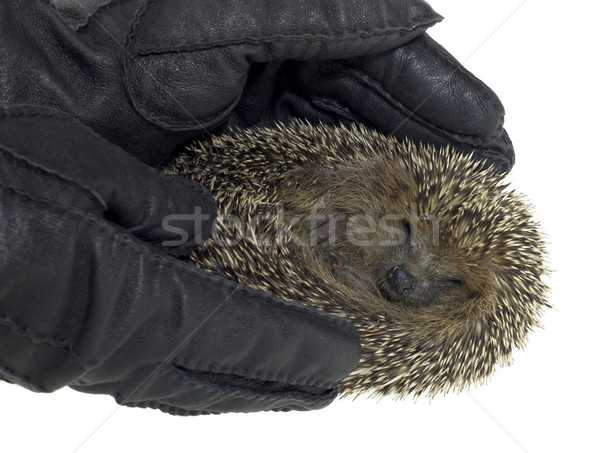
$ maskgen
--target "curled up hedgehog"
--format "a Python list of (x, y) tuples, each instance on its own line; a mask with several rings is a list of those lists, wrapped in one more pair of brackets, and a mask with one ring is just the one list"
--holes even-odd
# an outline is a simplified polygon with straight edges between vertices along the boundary
[(546, 273), (544, 242), (528, 206), (520, 195), (508, 189), (501, 175), (469, 155), (400, 141), (360, 126), (329, 126), (295, 122), (270, 128), (245, 130), (192, 143), (167, 171), (183, 174), (205, 185), (214, 195), (220, 211), (211, 238), (187, 258), (195, 265), (282, 298), (295, 300), (351, 320), (359, 331), (362, 351), (357, 369), (339, 385), (342, 394), (359, 393), (401, 396), (432, 395), (483, 381), (497, 365), (509, 363), (513, 348), (522, 346), (547, 303), (547, 288), (540, 277)]

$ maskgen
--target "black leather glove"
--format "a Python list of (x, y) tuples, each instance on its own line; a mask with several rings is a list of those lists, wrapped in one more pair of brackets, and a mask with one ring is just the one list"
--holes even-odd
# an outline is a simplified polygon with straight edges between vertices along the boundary
[[(241, 287), (210, 317), (222, 297), (238, 287), (184, 266), (152, 247), (173, 236), (159, 225), (164, 215), (190, 211), (198, 204), (204, 213), (213, 210), (205, 195), (158, 176), (79, 125), (57, 113), (13, 109), (1, 114), (6, 133), (0, 137), (0, 212), (0, 293), (1, 377), (43, 392), (69, 384), (80, 390), (113, 394), (123, 404), (156, 406), (175, 413), (321, 407), (333, 399), (335, 383), (350, 371), (359, 357), (355, 331), (341, 321), (292, 304), (272, 303), (269, 297)], [(435, 143), (451, 143), (489, 158), (502, 170), (512, 165), (512, 148), (502, 128), (502, 107), (493, 93), (422, 32), (441, 18), (420, 0), (270, 2), (266, 0), (204, 2), (185, 0), (154, 2), (139, 0), (7, 0), (0, 3), (0, 104), (32, 104), (52, 107), (69, 113), (146, 163), (157, 165), (166, 159), (176, 145), (207, 130), (263, 124), (298, 116), (329, 122), (359, 120), (389, 133)], [(206, 322), (187, 345), (169, 355), (204, 318)]]
[[(283, 301), (205, 272), (167, 255), (164, 251), (184, 253), (208, 236), (215, 210), (212, 198), (201, 186), (176, 177), (166, 177), (144, 165), (66, 115), (53, 110), (25, 107), (0, 110), (0, 377), (36, 391), (51, 391), (66, 385), (85, 392), (112, 394), (120, 404), (157, 408), (176, 414), (277, 409), (317, 409), (329, 404), (336, 395), (336, 383), (354, 369), (361, 353), (357, 333), (350, 322), (295, 303)], [(164, 217), (175, 213), (188, 217), (167, 217), (167, 229), (163, 228)]]
[(244, 1), (148, 0), (4, 0), (0, 5), (0, 104), (41, 104), (69, 112), (110, 140), (150, 165), (160, 165), (176, 145), (207, 130), (237, 126), (263, 125), (297, 116), (328, 122), (359, 120), (386, 133), (437, 144), (450, 144), (489, 159), (502, 171), (510, 168), (514, 159), (511, 143), (503, 129), (503, 108), (493, 92), (459, 65), (457, 61), (423, 32), (441, 18), (422, 0), (331, 1), (317, 0), (250, 0)]

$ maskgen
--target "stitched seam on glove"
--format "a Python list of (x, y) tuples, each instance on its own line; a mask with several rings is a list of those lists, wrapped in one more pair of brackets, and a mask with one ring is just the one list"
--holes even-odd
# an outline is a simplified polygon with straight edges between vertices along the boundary
[[(177, 388), (187, 387), (192, 391), (202, 390), (205, 395), (213, 395), (234, 396), (242, 398), (247, 402), (274, 401), (280, 401), (292, 404), (295, 402), (310, 403), (327, 403), (333, 401), (337, 395), (337, 390), (333, 388), (325, 390), (323, 395), (312, 395), (308, 393), (294, 392), (279, 394), (259, 394), (253, 391), (249, 391), (242, 388), (216, 384), (206, 385), (201, 382), (187, 376), (182, 373), (174, 373), (167, 369), (161, 372), (171, 379), (179, 381)], [(220, 413), (215, 411), (197, 410), (190, 410), (167, 404), (155, 400), (143, 401), (128, 401), (126, 400), (136, 394), (131, 394), (124, 398), (123, 393), (119, 392), (113, 396), (119, 404), (130, 407), (148, 407), (179, 415), (185, 414), (189, 415), (210, 414), (215, 414)]]
[(421, 25), (413, 28), (407, 28), (401, 27), (388, 29), (365, 31), (359, 31), (351, 32), (355, 34), (344, 36), (332, 36), (316, 34), (280, 35), (275, 35), (258, 38), (249, 36), (245, 37), (191, 44), (162, 44), (162, 47), (143, 49), (136, 49), (135, 54), (141, 56), (168, 53), (182, 53), (208, 50), (223, 47), (229, 47), (247, 45), (257, 46), (274, 42), (288, 42), (295, 41), (318, 42), (337, 42), (352, 41), (380, 36), (385, 36), (397, 34), (403, 35), (422, 29), (426, 29), (430, 24)]
[(7, 158), (12, 160), (16, 164), (29, 170), (43, 177), (47, 177), (56, 180), (83, 191), (97, 204), (101, 212), (107, 211), (108, 207), (103, 198), (97, 193), (73, 180), (35, 163), (31, 162), (27, 157), (16, 155), (12, 149), (6, 147), (0, 143), (0, 150)]
[(82, 359), (80, 355), (73, 350), (73, 345), (71, 341), (67, 339), (39, 333), (15, 320), (6, 314), (0, 314), (0, 324), (8, 328), (15, 334), (33, 344), (41, 344), (49, 346), (67, 353), (72, 360), (79, 365), (85, 367), (95, 366), (99, 362)]
[[(132, 155), (122, 150), (116, 145), (97, 133), (91, 128), (82, 123), (76, 119), (65, 113), (52, 108), (36, 106), (16, 105), (5, 108), (0, 108), (0, 118), (14, 118), (25, 117), (29, 118), (42, 117), (48, 118), (68, 123), (80, 130), (85, 130), (90, 137), (100, 141), (104, 147), (105, 146), (120, 151), (120, 158), (124, 160), (128, 160), (135, 165), (140, 165), (140, 162)], [(149, 171), (158, 175), (162, 174), (152, 167), (147, 167)]]
[(222, 412), (199, 410), (191, 410), (183, 409), (173, 406), (157, 402), (158, 401), (147, 401), (149, 402), (129, 403), (118, 403), (121, 405), (126, 407), (137, 408), (144, 408), (157, 409), (162, 411), (171, 415), (184, 416), (209, 415), (218, 415)]
[[(325, 403), (334, 399), (337, 395), (337, 388), (331, 388), (323, 389), (323, 395), (316, 395), (302, 392), (301, 390), (276, 393), (259, 393), (255, 390), (249, 390), (242, 387), (238, 387), (215, 383), (206, 383), (188, 376), (182, 371), (178, 371), (174, 372), (169, 369), (165, 369), (160, 372), (170, 379), (178, 381), (177, 388), (187, 387), (192, 391), (202, 390), (207, 395), (214, 395), (235, 396), (243, 399), (248, 402), (253, 401), (279, 401), (284, 400), (301, 401), (304, 403)], [(136, 392), (132, 393), (125, 397), (122, 392), (114, 393), (114, 397), (119, 404), (131, 407), (148, 407), (162, 410), (171, 413), (174, 411), (179, 414), (198, 414), (219, 413), (219, 412), (200, 410), (190, 410), (167, 404), (155, 400), (143, 401), (127, 401), (128, 398), (134, 397)]]
[[(80, 130), (84, 130), (96, 139), (100, 140), (103, 144), (112, 148), (118, 148), (114, 144), (110, 142), (90, 128), (86, 126), (70, 116), (53, 109), (42, 107), (38, 108), (36, 107), (34, 111), (20, 110), (26, 106), (15, 106), (8, 109), (0, 109), (0, 119), (5, 118), (28, 118), (43, 117), (70, 124), (76, 127)], [(104, 213), (109, 207), (101, 196), (95, 192), (66, 177), (44, 168), (30, 161), (26, 158), (21, 156), (16, 156), (12, 150), (4, 147), (0, 143), (0, 149), (17, 160), (34, 168), (50, 176), (53, 176), (82, 189), (99, 202)], [(190, 180), (184, 178), (177, 175), (167, 175), (158, 171), (151, 167), (147, 167), (148, 171), (166, 180), (175, 182), (178, 186), (190, 188), (204, 197), (212, 197), (209, 191), (203, 186)], [(122, 158), (130, 161), (134, 161), (136, 165), (141, 165), (134, 157), (127, 153), (122, 152)]]
[(330, 387), (336, 383), (322, 380), (287, 382), (287, 375), (280, 372), (270, 372), (252, 371), (246, 368), (234, 367), (230, 367), (217, 364), (211, 364), (206, 366), (202, 365), (198, 362), (184, 361), (179, 361), (172, 365), (193, 372), (199, 369), (198, 373), (209, 373), (229, 375), (245, 379), (260, 381), (270, 381), (292, 386), (297, 386)]
[[(209, 282), (214, 286), (231, 290), (235, 289), (236, 293), (245, 296), (250, 296), (246, 303), (262, 304), (260, 303), (271, 304), (268, 300), (260, 301), (256, 300), (257, 296), (262, 299), (266, 297), (261, 292), (194, 267), (169, 256), (163, 256), (153, 251), (150, 247), (146, 248), (136, 244), (135, 239), (125, 234), (115, 231), (111, 225), (88, 213), (81, 211), (76, 208), (51, 203), (45, 200), (36, 199), (27, 194), (8, 187), (0, 186), (0, 191), (11, 194), (20, 198), (25, 202), (42, 205), (49, 211), (69, 218), (78, 221), (84, 220), (89, 226), (108, 236), (111, 241), (124, 248), (129, 248), (142, 255), (148, 256), (151, 263), (162, 268), (174, 268), (179, 273), (188, 275), (197, 280), (204, 282)], [(303, 317), (320, 318), (338, 326), (347, 331), (351, 331), (352, 327), (344, 319), (300, 305), (293, 305), (282, 300), (279, 302), (286, 305), (286, 310), (296, 313)], [(288, 378), (285, 379), (292, 385), (302, 385)], [(257, 378), (252, 375), (248, 378)]]
[[(193, 389), (202, 388), (218, 392), (222, 391), (229, 394), (237, 393), (245, 398), (249, 397), (259, 399), (279, 399), (283, 395), (302, 395), (302, 399), (306, 400), (319, 401), (331, 393), (336, 382), (333, 382), (325, 388), (321, 387), (313, 390), (319, 392), (320, 394), (311, 393), (300, 389), (288, 390), (278, 390), (280, 394), (275, 394), (273, 390), (266, 390), (270, 383), (262, 379), (254, 379), (243, 376), (238, 376), (244, 380), (248, 381), (248, 384), (253, 384), (254, 389), (250, 389), (232, 384), (219, 383), (216, 378), (214, 381), (201, 379), (203, 374), (208, 378), (208, 373), (200, 372), (198, 378), (189, 374), (189, 370), (181, 368), (176, 365), (171, 365), (170, 367), (163, 370), (162, 373), (170, 377), (174, 377), (181, 381), (187, 386)], [(285, 382), (286, 381), (270, 381), (271, 383), (291, 387), (309, 387), (309, 385)], [(260, 381), (264, 383), (266, 393), (262, 393), (259, 385)], [(232, 375), (228, 377), (235, 378)]]
[[(222, 118), (237, 105), (243, 94), (243, 90), (241, 90), (238, 96), (229, 104), (214, 114), (208, 116), (204, 116), (199, 120), (190, 115), (192, 121), (189, 121), (185, 124), (181, 121), (174, 123), (167, 122), (161, 119), (155, 114), (150, 112), (138, 102), (138, 97), (132, 92), (130, 84), (128, 82), (127, 87), (128, 93), (131, 100), (136, 109), (144, 118), (161, 127), (168, 130), (184, 131), (191, 130), (201, 130), (204, 132), (210, 127), (213, 120)], [(134, 57), (130, 57), (129, 60), (134, 60)]]
[[(302, 40), (323, 41), (349, 41), (377, 36), (391, 35), (400, 33), (404, 34), (427, 28), (441, 20), (441, 16), (434, 13), (433, 19), (428, 15), (421, 15), (413, 17), (415, 23), (400, 27), (392, 27), (384, 29), (367, 30), (347, 30), (344, 32), (352, 34), (343, 36), (323, 35), (316, 35), (310, 32), (305, 34), (285, 35), (275, 35), (257, 38), (250, 36), (222, 40), (210, 41), (203, 43), (187, 43), (183, 44), (179, 42), (169, 43), (148, 43), (148, 49), (139, 49), (134, 51), (139, 55), (170, 52), (186, 52), (233, 45), (246, 44), (262, 44), (275, 41)], [(126, 48), (129, 49), (140, 23), (142, 18), (148, 10), (150, 0), (145, 0), (143, 5), (139, 9), (133, 22), (132, 23), (129, 35), (126, 41)], [(422, 18), (429, 18), (429, 22), (422, 22)]]

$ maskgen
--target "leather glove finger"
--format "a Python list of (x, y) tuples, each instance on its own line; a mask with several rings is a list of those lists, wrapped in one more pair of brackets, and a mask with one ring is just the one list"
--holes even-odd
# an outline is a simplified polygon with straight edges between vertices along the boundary
[[(26, 107), (4, 111), (0, 117), (0, 242), (0, 377), (38, 391), (51, 391), (68, 384), (81, 391), (112, 394), (121, 404), (158, 408), (175, 414), (276, 409), (317, 409), (330, 403), (336, 395), (336, 384), (354, 368), (361, 352), (355, 328), (347, 321), (292, 302), (279, 300), (195, 268), (169, 256), (134, 235), (129, 225), (119, 225), (116, 219), (143, 219), (147, 226), (142, 231), (156, 231), (158, 208), (147, 210), (133, 199), (127, 206), (128, 193), (144, 198), (146, 189), (168, 199), (152, 203), (161, 208), (179, 202), (175, 199), (187, 197), (190, 204), (206, 202), (195, 189), (164, 179), (114, 147), (83, 126), (58, 113)], [(93, 160), (98, 156), (109, 156), (131, 171), (118, 173), (118, 167), (95, 165), (70, 167), (67, 158)], [(107, 219), (106, 212), (121, 213)]]
[[(372, 55), (363, 55), (352, 59), (297, 62), (288, 62), (281, 65), (256, 68), (247, 85), (246, 98), (240, 101), (227, 127), (244, 127), (251, 124), (269, 125), (276, 121), (286, 122), (296, 116), (326, 123), (347, 122), (361, 122), (400, 139), (407, 137), (414, 141), (443, 146), (450, 145), (465, 152), (474, 152), (476, 157), (485, 159), (500, 171), (509, 171), (514, 163), (514, 150), (507, 133), (503, 128), (504, 108), (493, 91), (469, 72), (442, 47), (427, 35), (424, 34), (397, 48)], [(265, 87), (275, 86), (273, 94), (265, 97)]]
[[(180, 254), (189, 252), (209, 237), (216, 209), (212, 196), (205, 188), (182, 177), (164, 175), (141, 163), (67, 115), (51, 109), (33, 107), (17, 106), (0, 110), (0, 142), (5, 148), (1, 151), (4, 163), (0, 171), (0, 179), (3, 184), (40, 197), (104, 217), (125, 228), (135, 236), (159, 247), (166, 246), (169, 253)], [(192, 223), (193, 219), (205, 221)]]
[(131, 95), (138, 111), (150, 121), (172, 130), (197, 129), (199, 123), (205, 128), (211, 128), (220, 123), (230, 114), (242, 95), (250, 69), (253, 64), (285, 60), (319, 60), (347, 58), (380, 51), (396, 47), (421, 33), (441, 18), (425, 3), (418, 0), (388, 1), (380, 0), (366, 4), (360, 1), (337, 1), (324, 3), (318, 0), (303, 2), (286, 0), (276, 3), (254, 0), (234, 5), (204, 2), (200, 8), (195, 0), (177, 0), (177, 7), (174, 1), (149, 2), (139, 11), (128, 40), (129, 57), (126, 63), (127, 78)]
[[(0, 79), (3, 83), (0, 104), (29, 104), (44, 105), (68, 112), (109, 140), (149, 164), (159, 166), (177, 145), (225, 122), (243, 95), (250, 72), (258, 65), (283, 60), (338, 59), (379, 52), (396, 47), (416, 36), (441, 18), (423, 0), (329, 1), (318, 0), (273, 2), (265, 0), (233, 1), (166, 0), (162, 1), (134, 0), (125, 2), (97, 0), (84, 4), (73, 0), (32, 0), (24, 3), (12, 0), (0, 3)], [(93, 16), (85, 13), (91, 4)]]

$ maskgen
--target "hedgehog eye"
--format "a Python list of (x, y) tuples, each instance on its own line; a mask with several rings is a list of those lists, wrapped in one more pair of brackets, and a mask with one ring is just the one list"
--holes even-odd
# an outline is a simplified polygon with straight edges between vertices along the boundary
[(400, 225), (400, 229), (404, 235), (404, 242), (408, 242), (410, 240), (412, 231), (410, 223), (406, 220), (402, 220)]
[(455, 286), (459, 286), (463, 285), (464, 282), (461, 279), (457, 278), (449, 278), (444, 281), (450, 285)]

